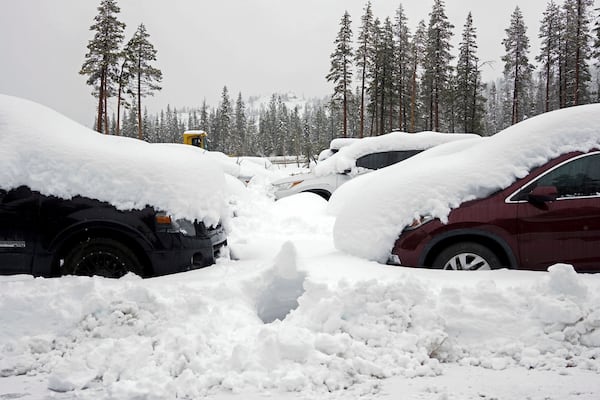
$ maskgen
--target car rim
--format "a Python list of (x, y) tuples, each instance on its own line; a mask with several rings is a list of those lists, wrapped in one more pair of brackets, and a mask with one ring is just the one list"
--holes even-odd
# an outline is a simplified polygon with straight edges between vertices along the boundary
[(472, 253), (461, 253), (456, 255), (446, 262), (443, 269), (458, 270), (490, 270), (491, 268), (488, 262), (482, 257), (476, 254)]
[(78, 275), (85, 275), (89, 276), (94, 275), (98, 275), (108, 277), (119, 277), (125, 274), (127, 271), (123, 262), (119, 257), (109, 252), (99, 251), (88, 253), (75, 268), (75, 273)]

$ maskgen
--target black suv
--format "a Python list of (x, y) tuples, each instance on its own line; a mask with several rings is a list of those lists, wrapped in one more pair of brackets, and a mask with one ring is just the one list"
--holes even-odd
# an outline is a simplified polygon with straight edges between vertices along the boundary
[(69, 200), (43, 195), (25, 186), (10, 190), (0, 190), (0, 274), (29, 274), (48, 277), (71, 274), (88, 276), (95, 275), (117, 278), (129, 272), (145, 277), (179, 272), (211, 265), (222, 246), (226, 244), (226, 234), (221, 226), (208, 228), (201, 222), (193, 222), (186, 220), (173, 220), (166, 214), (149, 207), (140, 210), (120, 211), (108, 203), (88, 198), (77, 196)]

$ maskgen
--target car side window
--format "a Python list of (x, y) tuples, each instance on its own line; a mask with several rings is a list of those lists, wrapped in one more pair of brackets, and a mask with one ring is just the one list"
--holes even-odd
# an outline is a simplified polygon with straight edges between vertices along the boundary
[(355, 166), (375, 170), (389, 166), (411, 157), (421, 152), (423, 150), (405, 150), (403, 151), (391, 151), (368, 154), (357, 159)]
[[(557, 188), (558, 194), (558, 198), (565, 198), (595, 196), (600, 196), (600, 153), (593, 154), (581, 157), (562, 165), (539, 178), (534, 184), (528, 186), (521, 194), (526, 194), (532, 191), (535, 187), (544, 186), (553, 186)], [(518, 196), (521, 200), (524, 196)]]

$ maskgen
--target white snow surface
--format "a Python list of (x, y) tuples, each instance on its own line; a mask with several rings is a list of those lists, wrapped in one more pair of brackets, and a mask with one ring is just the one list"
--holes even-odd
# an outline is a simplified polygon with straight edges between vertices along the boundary
[[(600, 148), (600, 103), (555, 111), (531, 118), (504, 130), (490, 138), (460, 142), (427, 151), (405, 161), (360, 177), (349, 182), (336, 191), (330, 200), (329, 212), (337, 216), (334, 231), (335, 247), (351, 254), (371, 260), (385, 262), (392, 249), (394, 242), (404, 228), (416, 218), (427, 215), (438, 218), (445, 222), (450, 211), (466, 201), (484, 197), (498, 190), (504, 189), (536, 167), (562, 154), (573, 151), (587, 151)], [(464, 143), (464, 149), (456, 151)]]
[(229, 216), (225, 200), (229, 194), (223, 170), (235, 174), (236, 163), (229, 163), (201, 149), (181, 144), (151, 144), (135, 139), (99, 134), (41, 105), (25, 100), (0, 94), (0, 186), (6, 189), (26, 185), (44, 194), (68, 199), (76, 195), (80, 195), (108, 202), (120, 209), (140, 209), (150, 205), (167, 212), (176, 217), (202, 220), (210, 226)]
[[(232, 213), (229, 243), (231, 258), (225, 257), (209, 268), (143, 280), (131, 274), (117, 280), (93, 277), (34, 278), (30, 276), (0, 276), (0, 399), (114, 400), (129, 399), (277, 399), (376, 399), (473, 400), (478, 399), (595, 400), (600, 397), (600, 275), (578, 274), (568, 265), (554, 265), (546, 272), (499, 270), (468, 273), (386, 266), (336, 250), (333, 241), (334, 217), (328, 214), (328, 203), (312, 193), (303, 193), (275, 202), (269, 194), (270, 184), (264, 176), (245, 185), (228, 175)], [(190, 146), (169, 146), (179, 159), (186, 159)], [(64, 128), (90, 136), (79, 126), (62, 121)], [(151, 152), (152, 146), (144, 145), (134, 149)], [(4, 147), (2, 156), (13, 156)], [(68, 183), (81, 184), (75, 176)], [(30, 178), (14, 173), (22, 181)]]
[(339, 148), (337, 152), (327, 157), (320, 156), (320, 162), (315, 166), (314, 171), (317, 176), (321, 176), (336, 173), (341, 173), (347, 171), (354, 174), (356, 167), (356, 160), (362, 156), (372, 153), (390, 151), (413, 150), (425, 150), (441, 144), (459, 140), (478, 138), (478, 135), (457, 133), (453, 134), (434, 132), (407, 133), (403, 132), (394, 132), (383, 135), (374, 137), (367, 137), (360, 139), (337, 139), (332, 142), (330, 148)]
[[(555, 265), (546, 272), (497, 270), (465, 273), (386, 266), (356, 258), (335, 250), (331, 239), (334, 219), (326, 214), (327, 202), (309, 192), (275, 202), (267, 196), (267, 186), (249, 185), (238, 198), (230, 241), (231, 250), (240, 260), (220, 259), (215, 266), (185, 273), (144, 280), (130, 274), (118, 280), (82, 277), (44, 279), (21, 276), (0, 277), (0, 397), (30, 400), (50, 396), (57, 399), (86, 399), (247, 398), (355, 398), (478, 399), (484, 398), (597, 399), (600, 390), (600, 276), (576, 273), (569, 265)], [(573, 386), (556, 388), (559, 380)], [(499, 385), (500, 378), (511, 385)]]

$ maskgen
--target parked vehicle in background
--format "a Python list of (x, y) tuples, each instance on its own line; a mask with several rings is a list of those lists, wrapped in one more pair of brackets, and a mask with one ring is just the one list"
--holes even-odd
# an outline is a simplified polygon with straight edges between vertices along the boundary
[(321, 161), (313, 169), (310, 173), (299, 174), (273, 181), (274, 194), (276, 199), (304, 192), (314, 193), (328, 200), (333, 192), (343, 184), (357, 176), (371, 171), (387, 167), (411, 157), (425, 150), (441, 144), (453, 141), (480, 137), (472, 134), (453, 134), (430, 132), (413, 133), (393, 132), (382, 136), (359, 139), (340, 139), (331, 146), (327, 153), (323, 152), (320, 157)]
[(207, 131), (199, 130), (188, 130), (183, 133), (183, 144), (195, 146), (203, 149), (207, 149), (208, 137)]

